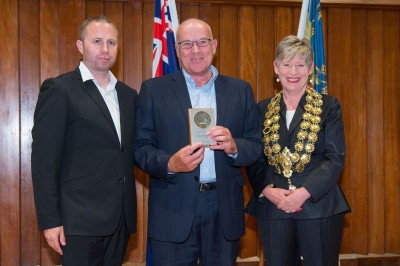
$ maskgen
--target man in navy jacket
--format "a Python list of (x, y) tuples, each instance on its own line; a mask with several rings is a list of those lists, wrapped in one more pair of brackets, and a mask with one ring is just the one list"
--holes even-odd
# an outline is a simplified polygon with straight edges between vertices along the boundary
[[(244, 214), (243, 189), (244, 181), (240, 167), (250, 165), (260, 156), (262, 148), (261, 139), (261, 129), (256, 105), (250, 85), (245, 81), (221, 75), (212, 64), (217, 45), (208, 24), (198, 19), (190, 19), (183, 22), (178, 28), (176, 49), (182, 70), (176, 73), (143, 82), (138, 102), (135, 147), (135, 160), (142, 169), (150, 175), (150, 185), (148, 209), (149, 218), (148, 231), (155, 265), (196, 265), (199, 258), (201, 265), (235, 265), (239, 247), (239, 239), (244, 233)], [(208, 137), (217, 144), (206, 148), (201, 142), (190, 144), (188, 108), (213, 108), (216, 112), (216, 126), (208, 130)]]

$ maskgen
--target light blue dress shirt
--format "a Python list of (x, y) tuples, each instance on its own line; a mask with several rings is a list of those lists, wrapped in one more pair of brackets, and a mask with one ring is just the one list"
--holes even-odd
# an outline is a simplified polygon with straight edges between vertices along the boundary
[[(186, 82), (191, 102), (192, 108), (214, 108), (215, 114), (217, 117), (217, 111), (215, 90), (214, 81), (218, 77), (218, 73), (217, 69), (213, 66), (211, 66), (212, 76), (210, 80), (206, 84), (201, 87), (197, 87), (194, 81), (190, 76), (190, 75), (183, 70), (183, 72)], [(214, 151), (207, 147), (204, 153), (204, 158), (200, 165), (200, 182), (205, 183), (216, 182), (215, 162), (214, 157)]]

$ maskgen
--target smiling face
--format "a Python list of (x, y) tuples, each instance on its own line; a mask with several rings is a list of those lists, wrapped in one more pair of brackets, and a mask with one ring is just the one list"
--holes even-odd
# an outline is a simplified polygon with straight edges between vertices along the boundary
[(300, 39), (293, 35), (289, 35), (281, 40), (277, 47), (275, 54), (274, 69), (275, 73), (278, 75), (282, 85), (283, 91), (286, 94), (295, 94), (302, 95), (304, 92), (308, 83), (308, 77), (312, 74), (314, 66), (313, 61), (313, 52), (311, 44), (306, 38)]
[(118, 48), (118, 33), (116, 28), (112, 24), (100, 21), (101, 22), (91, 22), (87, 27), (82, 36), (82, 40), (78, 40), (76, 44), (79, 50), (83, 57), (83, 62), (89, 69), (93, 74), (102, 73), (108, 73), (109, 69), (113, 66), (116, 60)]
[(290, 93), (300, 93), (304, 92), (308, 83), (309, 75), (311, 75), (313, 71), (313, 63), (310, 67), (303, 55), (297, 55), (291, 59), (284, 59), (278, 63), (277, 61), (274, 61), (274, 68), (275, 72), (280, 78), (283, 90)]
[[(213, 40), (212, 34), (209, 26), (204, 22), (200, 20), (196, 19), (190, 19), (183, 22), (179, 27), (177, 33), (177, 42), (176, 49), (179, 60), (181, 66), (189, 75), (193, 76), (202, 77), (208, 75), (210, 66), (211, 66), (216, 49), (217, 45), (217, 40)], [(180, 42), (191, 41), (197, 41), (200, 40), (210, 40), (207, 46), (199, 47), (195, 42), (191, 48), (186, 49), (179, 45)]]

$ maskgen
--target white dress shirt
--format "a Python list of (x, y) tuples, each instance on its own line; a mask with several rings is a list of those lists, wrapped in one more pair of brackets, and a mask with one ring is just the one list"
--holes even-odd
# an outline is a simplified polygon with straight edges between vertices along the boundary
[(93, 80), (98, 90), (102, 96), (105, 102), (110, 113), (115, 127), (117, 132), (120, 143), (121, 143), (121, 136), (120, 115), (118, 97), (115, 87), (117, 80), (110, 70), (109, 73), (109, 82), (105, 90), (101, 87), (85, 64), (81, 60), (79, 67), (82, 77), (83, 82), (89, 80)]

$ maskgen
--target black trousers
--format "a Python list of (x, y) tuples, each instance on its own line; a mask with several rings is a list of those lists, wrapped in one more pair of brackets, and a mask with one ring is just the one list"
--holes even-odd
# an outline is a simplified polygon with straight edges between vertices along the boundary
[(217, 201), (217, 190), (201, 191), (200, 193), (196, 213), (189, 237), (185, 242), (179, 243), (158, 241), (150, 237), (150, 242), (155, 266), (195, 266), (199, 260), (201, 266), (229, 266), (236, 265), (236, 260), (239, 250), (239, 239), (234, 241), (230, 241), (224, 238), (218, 216)]
[(263, 246), (266, 265), (271, 266), (297, 266), (301, 265), (301, 255), (303, 258), (303, 266), (338, 266), (338, 261), (342, 237), (344, 214), (339, 214), (334, 216), (320, 219), (304, 220), (287, 219), (283, 220), (264, 220), (258, 219), (257, 222)]
[(66, 235), (66, 246), (62, 247), (63, 253), (61, 257), (62, 265), (65, 266), (120, 266), (122, 265), (126, 250), (130, 235), (127, 227), (124, 209), (122, 212), (119, 224), (114, 233), (108, 236), (90, 236)]

